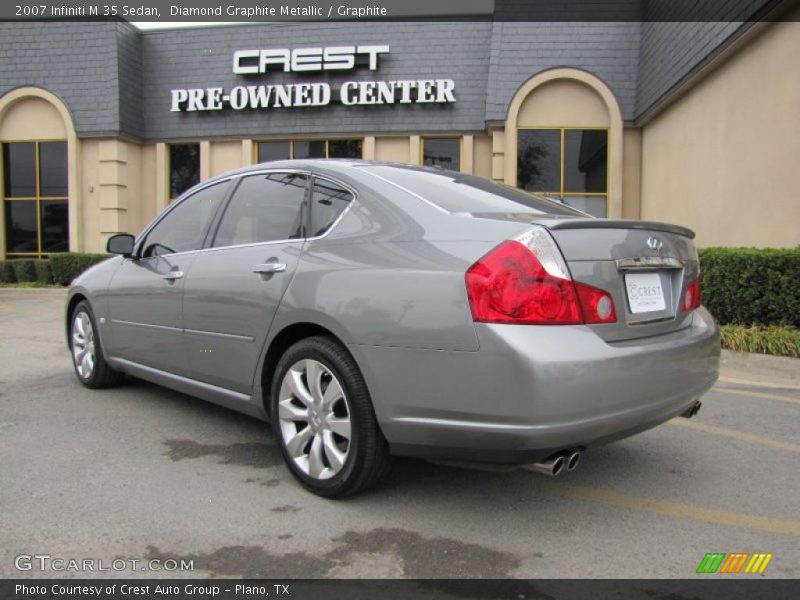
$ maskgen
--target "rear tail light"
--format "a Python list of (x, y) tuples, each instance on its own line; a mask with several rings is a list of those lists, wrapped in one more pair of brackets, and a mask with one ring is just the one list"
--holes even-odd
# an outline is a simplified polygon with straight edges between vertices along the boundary
[(573, 282), (558, 248), (547, 232), (540, 228), (535, 228), (514, 239), (503, 242), (471, 266), (466, 273), (466, 286), (473, 319), (477, 322), (544, 325), (598, 323), (611, 323), (617, 321), (613, 301), (607, 292), (584, 284)]
[(573, 284), (570, 280), (549, 275), (534, 253), (518, 241), (510, 240), (498, 246), (470, 267), (466, 275), (467, 290), (474, 321), (495, 323), (546, 324), (579, 324), (582, 320)]
[(612, 323), (617, 321), (617, 318), (613, 301), (608, 293), (602, 290), (575, 281), (575, 285), (585, 321), (588, 324)]
[(698, 308), (701, 304), (701, 289), (700, 278), (699, 276), (688, 285), (684, 294), (683, 303), (682, 307), (684, 312), (689, 312)]

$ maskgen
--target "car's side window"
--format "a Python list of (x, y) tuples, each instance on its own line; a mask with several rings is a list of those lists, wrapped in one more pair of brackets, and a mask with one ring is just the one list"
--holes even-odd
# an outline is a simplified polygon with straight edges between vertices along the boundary
[(148, 234), (144, 244), (143, 257), (147, 257), (184, 252), (200, 249), (203, 244), (207, 225), (224, 198), (229, 185), (228, 180), (204, 188), (183, 200), (160, 221), (154, 227)]
[(316, 237), (324, 234), (353, 200), (353, 195), (341, 186), (322, 179), (315, 179), (311, 204), (311, 228), (310, 237)]
[(304, 234), (303, 221), (303, 204), (306, 198), (309, 176), (295, 173), (269, 173), (244, 177), (225, 210), (213, 243), (214, 247), (228, 246), (302, 238)]

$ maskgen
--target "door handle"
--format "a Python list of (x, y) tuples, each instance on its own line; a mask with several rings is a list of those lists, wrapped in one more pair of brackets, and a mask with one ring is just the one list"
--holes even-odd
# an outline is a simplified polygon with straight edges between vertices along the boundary
[(170, 272), (163, 276), (163, 279), (170, 281), (175, 281), (173, 280), (181, 279), (184, 275), (185, 274), (181, 271), (170, 271)]
[(276, 273), (285, 271), (287, 266), (285, 263), (270, 262), (268, 263), (257, 264), (252, 267), (252, 273), (264, 274)]

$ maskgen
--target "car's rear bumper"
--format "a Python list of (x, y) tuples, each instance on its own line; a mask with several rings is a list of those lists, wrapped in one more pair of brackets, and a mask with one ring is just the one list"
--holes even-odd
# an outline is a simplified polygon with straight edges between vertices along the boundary
[(690, 326), (678, 332), (621, 343), (607, 343), (585, 326), (545, 327), (477, 324), (480, 349), (475, 353), (358, 346), (352, 348), (370, 387), (381, 427), (396, 454), (475, 462), (518, 464), (534, 462), (558, 450), (613, 441), (657, 425), (685, 411), (714, 384), (718, 374), (719, 348), (718, 327), (704, 308), (697, 310)]

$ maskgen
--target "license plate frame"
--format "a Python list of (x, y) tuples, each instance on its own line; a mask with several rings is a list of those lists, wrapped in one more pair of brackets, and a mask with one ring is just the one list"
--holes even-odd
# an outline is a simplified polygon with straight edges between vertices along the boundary
[(625, 287), (628, 304), (631, 314), (637, 314), (660, 312), (666, 310), (666, 296), (663, 286), (661, 274), (657, 272), (649, 272), (645, 273), (625, 273)]

